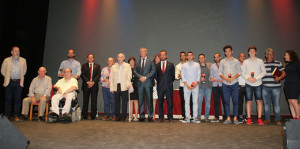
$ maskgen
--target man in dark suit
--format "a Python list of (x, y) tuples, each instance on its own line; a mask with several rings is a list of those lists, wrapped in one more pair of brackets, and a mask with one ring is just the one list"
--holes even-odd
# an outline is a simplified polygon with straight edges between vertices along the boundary
[(87, 63), (84, 64), (83, 63), (81, 73), (82, 71), (81, 77), (83, 81), (82, 83), (83, 97), (83, 104), (82, 115), (82, 119), (87, 119), (88, 115), (88, 113), (89, 98), (91, 94), (91, 119), (95, 120), (96, 119), (97, 109), (97, 102), (98, 88), (98, 84), (100, 77), (101, 74), (100, 65), (95, 63), (94, 64), (95, 58), (93, 54), (89, 54), (87, 57)]
[(175, 78), (175, 69), (174, 64), (168, 61), (167, 60), (167, 53), (165, 50), (161, 50), (163, 51), (160, 51), (160, 56), (161, 62), (157, 64), (156, 65), (156, 71), (157, 77), (156, 75), (157, 84), (157, 88), (159, 104), (159, 110), (158, 108), (160, 122), (163, 122), (164, 120), (164, 95), (166, 95), (166, 99), (168, 108), (168, 113), (167, 115), (170, 123), (173, 119), (173, 82)]
[(134, 70), (134, 74), (139, 78), (138, 84), (139, 104), (140, 119), (138, 120), (141, 122), (145, 121), (145, 110), (144, 112), (145, 106), (145, 102), (144, 104), (145, 96), (145, 92), (146, 94), (146, 102), (147, 108), (148, 120), (149, 122), (153, 122), (152, 118), (153, 114), (153, 93), (154, 79), (156, 71), (156, 68), (154, 63), (153, 60), (147, 57), (147, 49), (142, 47), (141, 49), (140, 47), (140, 55), (141, 59), (139, 59)]

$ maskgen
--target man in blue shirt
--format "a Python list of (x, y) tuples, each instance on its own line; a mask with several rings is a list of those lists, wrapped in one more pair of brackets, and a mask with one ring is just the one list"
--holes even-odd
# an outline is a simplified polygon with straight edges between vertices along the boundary
[(80, 77), (81, 73), (81, 65), (78, 61), (74, 59), (75, 57), (75, 51), (73, 49), (69, 49), (68, 52), (68, 59), (63, 61), (62, 62), (60, 65), (58, 72), (58, 75), (61, 79), (64, 75), (64, 69), (66, 68), (70, 68), (72, 70), (73, 78), (78, 79)]

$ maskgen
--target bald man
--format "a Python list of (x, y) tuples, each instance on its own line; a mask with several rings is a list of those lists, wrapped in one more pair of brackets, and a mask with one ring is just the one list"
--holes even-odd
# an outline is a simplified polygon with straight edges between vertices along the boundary
[(30, 86), (29, 91), (28, 97), (23, 99), (23, 106), (21, 116), (21, 120), (25, 120), (28, 119), (28, 115), (29, 107), (30, 104), (34, 104), (38, 101), (40, 102), (39, 105), (39, 110), (38, 116), (39, 114), (39, 119), (37, 120), (41, 121), (43, 118), (46, 106), (46, 102), (47, 100), (48, 102), (52, 87), (52, 81), (50, 77), (46, 75), (47, 72), (45, 67), (40, 67), (38, 71), (38, 76), (33, 79)]

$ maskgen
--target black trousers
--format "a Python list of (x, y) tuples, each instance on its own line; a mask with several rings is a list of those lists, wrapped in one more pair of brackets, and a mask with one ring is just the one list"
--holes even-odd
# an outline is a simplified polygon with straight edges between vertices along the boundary
[(89, 88), (86, 86), (83, 87), (83, 105), (82, 112), (82, 116), (85, 120), (88, 116), (88, 109), (90, 94), (91, 96), (91, 119), (95, 119), (96, 118), (97, 110), (97, 102), (98, 88), (99, 90), (98, 84), (93, 84), (95, 85), (91, 88)]
[[(114, 92), (115, 110), (115, 114), (117, 118), (126, 118), (127, 114), (127, 109), (128, 99), (129, 93), (128, 95), (128, 90), (124, 91), (121, 91), (121, 86), (119, 83), (117, 86), (117, 90), (118, 91)], [(122, 113), (120, 116), (120, 111), (121, 103), (122, 105)], [(122, 99), (122, 103), (121, 102)]]
[(244, 86), (239, 86), (239, 103), (238, 101), (239, 105), (238, 112), (239, 116), (243, 116), (243, 112), (244, 106), (243, 108), (244, 102), (246, 99), (246, 87)]
[(213, 97), (214, 101), (215, 117), (217, 119), (219, 119), (219, 110), (220, 98), (221, 98), (224, 111), (224, 115), (226, 116), (225, 106), (225, 102), (224, 100), (222, 87), (212, 87)]
[(159, 103), (158, 107), (159, 117), (160, 119), (164, 119), (164, 95), (166, 95), (166, 100), (168, 108), (168, 115), (167, 113), (168, 119), (173, 119), (173, 86), (171, 86), (167, 89), (164, 89), (158, 90), (158, 99)]
[[(181, 100), (181, 107), (182, 117), (185, 118), (185, 105), (184, 94), (183, 87), (179, 87), (179, 93)], [(192, 95), (191, 93), (190, 104), (190, 111), (193, 111), (193, 106)], [(191, 112), (191, 117), (193, 117), (193, 112)]]

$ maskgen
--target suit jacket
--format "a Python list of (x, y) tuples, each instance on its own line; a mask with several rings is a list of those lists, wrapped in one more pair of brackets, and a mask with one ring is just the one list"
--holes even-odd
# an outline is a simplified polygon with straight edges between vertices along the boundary
[[(148, 87), (153, 87), (154, 85), (154, 80), (156, 73), (156, 67), (153, 61), (153, 59), (147, 57), (146, 62), (144, 69), (144, 71), (142, 74), (142, 69), (141, 65), (142, 59), (139, 59), (134, 69), (134, 73), (138, 78), (139, 79), (143, 76), (147, 77), (146, 78), (146, 82), (145, 80), (144, 84)], [(138, 84), (140, 87), (143, 83), (143, 82), (139, 81), (138, 80)]]
[(156, 72), (157, 90), (159, 91), (163, 89), (171, 89), (169, 88), (173, 89), (173, 82), (175, 79), (175, 69), (174, 64), (168, 61), (167, 60), (167, 64), (165, 66), (165, 73), (163, 73), (161, 66), (161, 62), (157, 64), (156, 65)]
[[(1, 69), (1, 73), (4, 77), (4, 82), (3, 86), (5, 87), (9, 84), (10, 80), (11, 69), (12, 61), (12, 57), (9, 57), (7, 58), (3, 61)], [(20, 86), (23, 87), (24, 78), (24, 74), (25, 75), (27, 70), (27, 66), (26, 59), (25, 59), (21, 57), (19, 57), (20, 64), (21, 68), (21, 75), (20, 82)]]
[[(85, 87), (89, 86), (87, 84), (88, 81), (90, 81), (90, 72), (89, 63), (86, 63), (82, 65), (81, 72), (82, 72), (81, 77), (83, 81), (82, 84), (82, 88)], [(100, 65), (96, 63), (95, 62), (93, 68), (92, 81), (96, 84), (94, 85), (98, 85), (99, 80), (101, 75), (101, 72)]]

